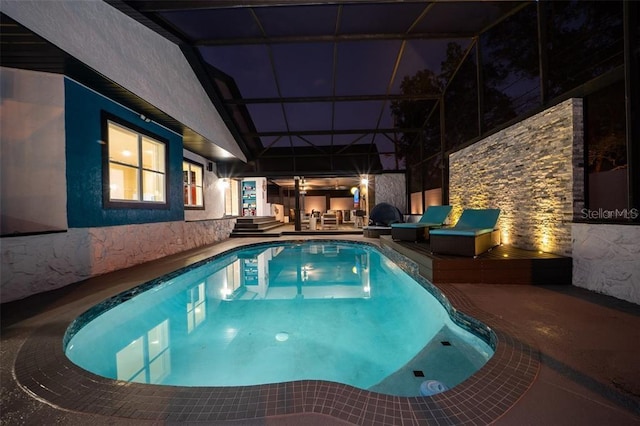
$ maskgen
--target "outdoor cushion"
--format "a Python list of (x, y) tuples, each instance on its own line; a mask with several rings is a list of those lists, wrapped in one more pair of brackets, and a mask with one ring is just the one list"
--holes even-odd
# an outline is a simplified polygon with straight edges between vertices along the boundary
[(500, 244), (500, 231), (496, 229), (498, 218), (500, 213), (500, 209), (465, 209), (454, 227), (448, 228), (434, 229), (430, 230), (430, 249), (435, 253), (463, 256), (477, 256)]
[(408, 229), (427, 227), (441, 226), (443, 224), (441, 223), (429, 223), (419, 222), (415, 222), (413, 223), (395, 223), (391, 225), (391, 227), (396, 228), (410, 228)]
[(467, 229), (471, 228), (476, 229), (494, 229), (497, 223), (500, 212), (500, 209), (465, 209), (454, 228)]
[(418, 222), (412, 223), (395, 223), (391, 225), (392, 227), (403, 228), (419, 228), (441, 226), (451, 211), (452, 207), (448, 205), (442, 206), (429, 206)]
[(430, 235), (447, 235), (470, 236), (476, 236), (492, 232), (493, 230), (492, 228), (478, 229), (469, 228), (471, 229), (458, 228), (457, 226), (454, 228), (443, 228), (430, 230)]

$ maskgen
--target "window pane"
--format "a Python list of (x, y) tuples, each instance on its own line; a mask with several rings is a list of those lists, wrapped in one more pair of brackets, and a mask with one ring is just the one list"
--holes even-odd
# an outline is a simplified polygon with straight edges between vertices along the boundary
[(193, 164), (185, 161), (183, 164), (183, 176), (184, 198), (184, 204), (188, 206), (203, 206), (203, 167), (199, 165)]
[(165, 145), (148, 138), (142, 137), (143, 161), (143, 168), (160, 172), (165, 172)]
[(164, 174), (157, 173), (148, 171), (143, 171), (144, 192), (143, 197), (143, 201), (150, 201), (161, 202), (165, 201), (165, 195), (164, 191), (165, 185), (165, 178)]
[(149, 383), (156, 384), (160, 383), (164, 378), (168, 376), (171, 371), (171, 365), (170, 352), (166, 351), (161, 355), (150, 363), (149, 368)]
[(443, 170), (442, 155), (439, 153), (429, 159), (423, 164), (424, 182), (424, 190), (430, 190), (442, 187), (442, 176)]
[[(445, 112), (445, 140), (447, 149), (455, 149), (479, 134), (478, 125), (478, 101), (476, 55), (474, 50), (468, 55), (451, 82), (445, 94), (444, 106)], [(463, 56), (465, 52), (453, 45), (450, 55), (450, 59)]]
[(109, 170), (110, 198), (112, 200), (138, 200), (139, 187), (138, 176), (138, 169), (118, 164), (111, 163)]
[(149, 354), (149, 358), (152, 359), (159, 355), (162, 352), (169, 347), (169, 332), (168, 330), (169, 320), (166, 320), (151, 329), (148, 333), (149, 347), (148, 346)]
[(536, 5), (532, 4), (494, 27), (480, 37), (483, 84), (483, 96), (484, 110), (482, 111), (484, 130), (489, 130), (521, 114), (528, 112), (540, 104), (540, 90), (537, 42), (537, 16)]
[[(627, 180), (628, 168), (625, 111), (625, 99), (624, 82), (620, 82), (601, 91), (590, 95), (586, 100), (586, 128), (588, 159), (588, 191), (589, 209), (596, 211), (600, 209), (611, 211), (628, 208), (628, 184)], [(623, 219), (613, 214), (607, 217), (602, 217), (599, 219)]]
[(109, 123), (109, 133), (108, 137), (109, 153), (109, 160), (131, 165), (136, 166), (138, 165), (138, 137), (137, 133), (129, 131), (113, 123)]
[(195, 205), (202, 206), (203, 204), (203, 191), (202, 187), (196, 187), (196, 194)]
[[(143, 340), (142, 338), (138, 338), (125, 347), (116, 354), (116, 358), (117, 378), (120, 380), (132, 380), (135, 374), (144, 369), (144, 353)], [(142, 378), (141, 382), (144, 382), (144, 378)]]
[(548, 15), (547, 23), (549, 66), (549, 96), (552, 98), (576, 87), (606, 72), (623, 63), (623, 17), (621, 1), (550, 1), (542, 3)]

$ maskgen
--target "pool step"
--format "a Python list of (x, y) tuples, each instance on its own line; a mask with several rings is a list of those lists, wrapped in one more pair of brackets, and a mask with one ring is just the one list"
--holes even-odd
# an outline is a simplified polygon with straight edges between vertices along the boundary
[(240, 237), (263, 236), (280, 236), (280, 233), (267, 233), (267, 231), (284, 225), (273, 216), (251, 216), (249, 217), (241, 217), (237, 218), (234, 230), (231, 232), (230, 237)]

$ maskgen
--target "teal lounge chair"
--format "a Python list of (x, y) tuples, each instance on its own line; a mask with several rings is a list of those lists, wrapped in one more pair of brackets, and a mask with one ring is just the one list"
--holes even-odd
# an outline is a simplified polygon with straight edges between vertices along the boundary
[(464, 256), (476, 256), (500, 244), (500, 234), (498, 229), (496, 229), (498, 218), (500, 213), (500, 209), (465, 209), (460, 218), (454, 227), (437, 229), (430, 230), (430, 248), (433, 253), (448, 254)]
[(429, 229), (434, 228), (441, 227), (451, 211), (452, 207), (448, 205), (442, 206), (429, 206), (418, 222), (412, 223), (395, 223), (391, 225), (391, 231), (392, 239), (396, 240), (413, 241), (421, 241), (429, 238)]

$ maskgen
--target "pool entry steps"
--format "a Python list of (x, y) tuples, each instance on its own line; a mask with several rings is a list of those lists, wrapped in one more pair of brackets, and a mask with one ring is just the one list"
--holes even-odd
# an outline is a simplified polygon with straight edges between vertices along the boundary
[(296, 231), (293, 223), (283, 223), (279, 221), (273, 216), (249, 216), (245, 217), (238, 217), (234, 228), (230, 235), (231, 238), (244, 237), (277, 237), (291, 235), (343, 235), (347, 234), (352, 235), (362, 235), (363, 231), (361, 228), (355, 228), (351, 225), (338, 224), (337, 228), (312, 230), (308, 229), (304, 229)]
[(267, 232), (271, 230), (282, 226), (283, 224), (273, 216), (249, 216), (245, 217), (237, 217), (236, 224), (230, 236), (233, 237), (251, 237), (258, 236), (262, 237), (267, 236), (279, 236), (281, 232), (273, 233)]

